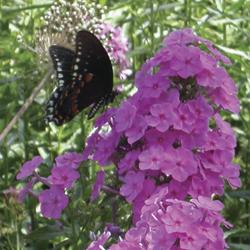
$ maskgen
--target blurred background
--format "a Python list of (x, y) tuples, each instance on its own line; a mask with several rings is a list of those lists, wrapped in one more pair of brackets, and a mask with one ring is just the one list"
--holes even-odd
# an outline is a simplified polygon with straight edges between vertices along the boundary
[[(46, 161), (47, 166), (42, 169), (44, 175), (48, 174), (53, 162), (54, 157), (66, 151), (82, 151), (86, 138), (92, 127), (92, 121), (87, 120), (84, 111), (71, 122), (61, 127), (49, 126), (44, 123), (44, 112), (46, 103), (55, 85), (55, 81), (48, 74), (51, 66), (47, 63), (41, 63), (36, 51), (37, 34), (43, 23), (41, 19), (55, 1), (31, 0), (8, 0), (1, 1), (0, 28), (0, 133), (4, 130), (33, 92), (34, 97), (29, 103), (29, 107), (19, 118), (11, 129), (0, 142), (0, 249), (83, 249), (91, 240), (92, 231), (96, 233), (105, 226), (105, 222), (111, 221), (120, 225), (125, 231), (128, 223), (129, 206), (124, 202), (108, 195), (103, 195), (94, 203), (89, 203), (89, 195), (91, 191), (91, 184), (95, 178), (95, 174), (99, 167), (92, 163), (84, 163), (81, 169), (81, 180), (76, 186), (71, 196), (74, 201), (66, 210), (61, 222), (44, 219), (37, 212), (37, 201), (29, 197), (22, 205), (16, 201), (15, 192), (15, 187), (22, 188), (22, 183), (16, 181), (15, 177), (21, 165), (35, 155), (40, 154)], [(225, 205), (224, 215), (235, 227), (225, 234), (231, 249), (240, 250), (250, 249), (250, 93), (250, 0), (144, 0), (97, 0), (95, 1), (80, 1), (84, 4), (88, 2), (99, 4), (99, 10), (107, 6), (105, 21), (122, 28), (123, 36), (127, 38), (129, 51), (127, 57), (130, 63), (130, 73), (126, 79), (115, 78), (115, 85), (122, 86), (124, 91), (116, 100), (114, 105), (118, 105), (121, 100), (130, 94), (133, 87), (135, 73), (139, 70), (142, 64), (158, 50), (164, 37), (171, 31), (190, 26), (198, 35), (211, 41), (226, 55), (232, 60), (232, 66), (227, 69), (236, 83), (239, 91), (238, 96), (241, 102), (241, 115), (232, 115), (225, 112), (224, 117), (232, 124), (237, 136), (237, 144), (235, 161), (241, 165), (241, 171), (242, 189), (233, 191), (226, 186), (223, 201)], [(119, 219), (115, 221), (111, 210), (115, 208)], [(111, 166), (107, 180), (112, 182), (112, 175), (113, 171)], [(39, 88), (38, 94), (34, 93)]]

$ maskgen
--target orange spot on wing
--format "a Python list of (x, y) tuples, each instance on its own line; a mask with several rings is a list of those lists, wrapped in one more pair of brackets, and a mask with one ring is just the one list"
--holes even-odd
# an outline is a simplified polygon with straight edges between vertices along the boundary
[(88, 73), (84, 75), (83, 80), (86, 82), (90, 82), (93, 78), (94, 75), (92, 73)]

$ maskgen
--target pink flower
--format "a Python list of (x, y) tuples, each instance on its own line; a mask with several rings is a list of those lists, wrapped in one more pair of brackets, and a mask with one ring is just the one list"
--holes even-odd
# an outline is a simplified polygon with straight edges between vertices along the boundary
[(117, 132), (121, 132), (131, 127), (133, 121), (136, 114), (136, 107), (128, 102), (127, 101), (123, 103), (121, 107), (117, 112), (115, 116), (115, 127)]
[(194, 158), (193, 153), (188, 150), (180, 148), (176, 149), (173, 149), (168, 151), (168, 153), (166, 157), (166, 162), (164, 166), (162, 168), (163, 173), (167, 175), (172, 175), (173, 178), (178, 181), (181, 182), (185, 181), (189, 176), (197, 172), (197, 163)]
[(54, 166), (52, 169), (51, 174), (51, 181), (53, 184), (54, 185), (59, 185), (65, 188), (66, 188), (70, 189), (75, 181), (80, 178), (80, 174), (75, 170), (73, 168), (63, 167)]
[(235, 113), (239, 113), (240, 110), (239, 101), (235, 95), (236, 94), (228, 94), (223, 88), (219, 87), (215, 89), (210, 91), (209, 92), (209, 96), (213, 101), (216, 104), (230, 111)]
[(150, 109), (151, 115), (146, 117), (146, 120), (149, 126), (156, 127), (157, 130), (161, 132), (165, 132), (174, 122), (175, 118), (175, 114), (173, 111), (172, 105), (169, 103), (163, 103), (161, 104), (154, 104)]
[(151, 180), (149, 179), (145, 179), (143, 183), (143, 187), (144, 187), (141, 191), (133, 201), (133, 224), (136, 225), (136, 223), (140, 220), (141, 214), (141, 210), (142, 208), (145, 204), (145, 200), (149, 198), (152, 194), (155, 191), (156, 187), (155, 183)]
[(39, 196), (39, 201), (41, 204), (41, 213), (42, 213), (44, 217), (56, 219), (60, 218), (63, 209), (67, 206), (68, 202), (68, 197), (65, 195), (64, 190), (61, 186), (53, 185), (48, 189), (41, 192)]
[(92, 159), (98, 161), (101, 166), (106, 165), (109, 161), (110, 163), (111, 158), (110, 158), (116, 147), (119, 141), (118, 141), (119, 139), (118, 134), (113, 131), (107, 135), (103, 138), (102, 139), (100, 138), (95, 146), (95, 153)]
[(33, 159), (24, 163), (16, 177), (18, 181), (19, 180), (22, 180), (26, 178), (27, 177), (32, 175), (34, 170), (43, 162), (43, 160), (40, 156), (36, 156), (32, 158)]
[(20, 203), (24, 202), (25, 199), (28, 195), (30, 191), (32, 191), (33, 186), (36, 182), (36, 180), (37, 182), (36, 177), (33, 177), (23, 188), (19, 190), (18, 196), (18, 200)]
[(151, 231), (147, 234), (146, 239), (148, 243), (148, 250), (171, 250), (173, 246), (177, 239), (177, 237), (173, 235), (169, 235), (166, 231), (165, 227), (163, 226), (159, 227), (155, 228), (157, 229)]
[(127, 173), (125, 177), (122, 178), (122, 179), (124, 183), (121, 188), (120, 191), (121, 195), (125, 196), (128, 202), (132, 202), (142, 190), (143, 188), (144, 179), (145, 177), (143, 173), (141, 172), (136, 173), (136, 172), (131, 171)]
[(150, 169), (153, 170), (158, 170), (162, 169), (165, 163), (164, 161), (166, 157), (166, 153), (162, 147), (161, 146), (157, 146), (155, 147), (151, 147), (147, 150), (143, 151), (139, 156), (139, 162), (140, 160), (139, 167), (142, 170)]
[(193, 29), (187, 28), (184, 29), (175, 31), (170, 33), (163, 41), (164, 45), (171, 47), (174, 45), (186, 45), (192, 43), (200, 41), (198, 40), (200, 39), (196, 36), (194, 34), (192, 30)]
[(94, 201), (99, 195), (101, 189), (105, 181), (105, 172), (102, 170), (101, 170), (97, 172), (96, 176), (96, 180), (92, 188), (91, 199), (91, 201)]
[(171, 62), (171, 69), (175, 71), (179, 76), (185, 79), (191, 76), (193, 76), (201, 71), (202, 67), (201, 68), (200, 57), (200, 52), (198, 48), (194, 47), (174, 46), (172, 46), (172, 53), (174, 58)]
[(163, 217), (162, 215), (162, 220), (166, 229), (167, 232), (171, 234), (172, 233), (180, 232), (185, 233), (187, 229), (193, 221), (190, 221), (185, 215), (185, 213), (183, 213), (178, 209), (174, 208), (176, 207), (169, 206), (167, 212)]
[(193, 229), (193, 230), (185, 233), (187, 234), (180, 238), (180, 247), (183, 249), (191, 250), (198, 249), (202, 249), (203, 247), (207, 242), (207, 238), (197, 234), (196, 230)]
[(136, 166), (136, 162), (138, 158), (138, 156), (140, 153), (140, 151), (131, 151), (127, 153), (123, 159), (121, 159), (118, 165), (118, 170), (120, 175), (124, 174), (125, 172), (130, 170)]
[(135, 121), (132, 126), (128, 129), (127, 130), (125, 133), (128, 139), (128, 143), (131, 144), (132, 144), (141, 138), (144, 134), (147, 128), (147, 124), (143, 116), (139, 115), (136, 115), (135, 117)]
[(191, 100), (187, 103), (187, 106), (189, 110), (194, 116), (196, 119), (197, 120), (203, 120), (207, 121), (213, 114), (214, 113), (212, 108), (207, 102), (203, 96), (200, 96), (195, 99)]
[(201, 196), (200, 196), (196, 199), (191, 199), (191, 203), (192, 202), (198, 206), (198, 207), (203, 208), (209, 210), (217, 211), (221, 211), (222, 210), (224, 206), (223, 205), (220, 201), (216, 200), (210, 200), (212, 199), (207, 197)]
[(201, 86), (213, 88), (213, 89), (220, 86), (220, 78), (219, 80), (217, 76), (218, 74), (220, 69), (218, 68), (216, 64), (216, 60), (210, 55), (206, 53), (202, 52), (200, 55), (200, 59), (202, 66), (202, 70), (198, 73), (196, 77), (197, 80), (197, 84)]
[(110, 238), (111, 234), (109, 231), (105, 231), (97, 238), (99, 239), (97, 239), (90, 244), (86, 250), (97, 250), (104, 249), (103, 246), (109, 238)]
[(83, 154), (81, 154), (74, 152), (67, 152), (62, 155), (58, 156), (55, 159), (57, 168), (58, 167), (64, 167), (71, 168), (75, 169), (79, 167), (80, 164), (83, 160)]
[(157, 75), (152, 75), (154, 76), (149, 75), (145, 80), (145, 83), (142, 89), (142, 93), (143, 97), (150, 98), (150, 97), (157, 98), (164, 92), (167, 90), (170, 85), (170, 81), (165, 78), (167, 77), (161, 77), (163, 76), (158, 77)]
[(190, 133), (194, 127), (195, 125), (194, 120), (195, 122), (195, 117), (194, 112), (192, 112), (190, 111), (190, 107), (186, 104), (180, 104), (177, 110), (176, 115), (177, 116), (174, 123), (174, 128), (178, 130), (181, 130), (187, 133)]
[(226, 165), (222, 172), (222, 176), (227, 180), (231, 187), (231, 188), (235, 189), (240, 187), (241, 185), (241, 181), (239, 177), (240, 175), (240, 166), (237, 164), (232, 164), (234, 163)]

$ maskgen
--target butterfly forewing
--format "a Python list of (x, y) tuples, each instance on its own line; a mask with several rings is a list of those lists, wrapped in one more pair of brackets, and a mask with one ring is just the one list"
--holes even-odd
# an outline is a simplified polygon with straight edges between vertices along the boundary
[(62, 91), (58, 87), (54, 92), (49, 100), (54, 102), (54, 108), (49, 114), (48, 121), (54, 121), (58, 126), (70, 120), (83, 109), (93, 104), (99, 103), (101, 99), (105, 98), (112, 92), (113, 82), (113, 77), (112, 64), (106, 51), (99, 40), (90, 32), (84, 30), (77, 33), (76, 42), (76, 49), (74, 57), (73, 55), (72, 71), (68, 74), (72, 77), (68, 80), (69, 84), (65, 84)]
[(70, 50), (61, 46), (53, 45), (49, 48), (50, 57), (51, 57), (58, 81), (60, 87), (66, 84), (70, 84), (72, 79), (72, 67), (75, 59), (75, 55), (74, 51)]

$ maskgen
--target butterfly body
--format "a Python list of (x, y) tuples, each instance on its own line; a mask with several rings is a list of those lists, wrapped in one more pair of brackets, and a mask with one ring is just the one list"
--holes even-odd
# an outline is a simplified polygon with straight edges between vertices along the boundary
[[(46, 119), (48, 122), (52, 121), (57, 125), (61, 125), (71, 120), (82, 110), (92, 105), (97, 108), (101, 102), (104, 106), (114, 95), (113, 90), (113, 75), (112, 64), (106, 51), (99, 40), (91, 33), (85, 30), (77, 32), (75, 51), (56, 45), (51, 46), (49, 50), (53, 63), (55, 69), (58, 82), (58, 86), (53, 93), (48, 102), (46, 110)], [(94, 111), (92, 107), (91, 114), (87, 118), (92, 118), (97, 110)]]

